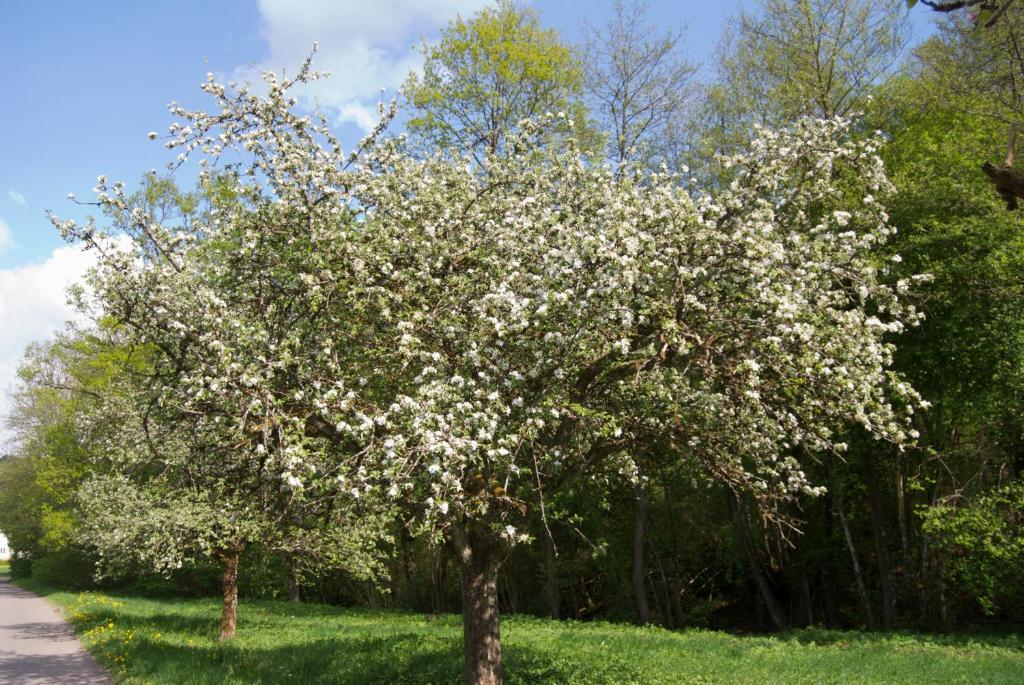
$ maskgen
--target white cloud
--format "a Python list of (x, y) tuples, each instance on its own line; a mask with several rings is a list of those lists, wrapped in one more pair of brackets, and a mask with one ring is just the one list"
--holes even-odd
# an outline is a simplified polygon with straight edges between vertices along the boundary
[(10, 228), (6, 221), (0, 216), (0, 254), (3, 254), (9, 247), (13, 245), (13, 241)]
[(13, 386), (24, 349), (30, 342), (49, 338), (68, 321), (78, 319), (76, 312), (67, 304), (65, 290), (71, 284), (79, 280), (95, 260), (93, 254), (71, 246), (57, 248), (44, 262), (0, 270), (0, 435), (4, 434), (2, 425), (10, 406), (9, 393)]
[(415, 49), (422, 35), (434, 33), (457, 15), (468, 16), (490, 3), (483, 0), (378, 0), (372, 3), (350, 0), (259, 0), (263, 35), (269, 47), (269, 56), (258, 64), (236, 69), (232, 79), (257, 83), (261, 72), (286, 68), (293, 72), (307, 55), (314, 41), (320, 42), (320, 50), (314, 64), (317, 70), (332, 72), (332, 77), (309, 86), (301, 95), (308, 104), (316, 100), (340, 122), (353, 122), (365, 130), (371, 129), (378, 119), (376, 108), (381, 88), (386, 88), (393, 96), (411, 70), (419, 67), (422, 59)]
[(13, 189), (8, 191), (8, 194), (11, 199), (18, 204), (26, 208), (28, 204), (25, 195)]

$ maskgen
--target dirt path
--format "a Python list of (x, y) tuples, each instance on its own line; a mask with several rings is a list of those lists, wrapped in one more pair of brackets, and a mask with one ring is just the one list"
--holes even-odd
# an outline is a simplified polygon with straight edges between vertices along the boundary
[(11, 584), (5, 579), (0, 579), (0, 685), (110, 685), (111, 680), (84, 649), (69, 626), (54, 607), (43, 599)]

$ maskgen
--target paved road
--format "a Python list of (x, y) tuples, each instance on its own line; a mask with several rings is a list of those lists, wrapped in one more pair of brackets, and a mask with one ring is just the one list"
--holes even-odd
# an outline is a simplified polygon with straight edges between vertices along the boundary
[(0, 579), (0, 685), (110, 685), (111, 680), (84, 649), (69, 626), (54, 607), (44, 600), (11, 584), (4, 579)]

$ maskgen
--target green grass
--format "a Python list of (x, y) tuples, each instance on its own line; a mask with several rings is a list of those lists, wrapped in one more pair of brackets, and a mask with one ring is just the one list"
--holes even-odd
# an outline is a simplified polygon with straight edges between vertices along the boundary
[[(446, 615), (433, 620), (423, 615), (267, 601), (241, 601), (238, 637), (227, 643), (215, 642), (220, 609), (217, 600), (161, 600), (90, 593), (79, 594), (51, 591), (26, 583), (20, 583), (61, 605), (88, 648), (110, 669), (118, 683), (188, 684), (351, 683), (458, 683), (461, 675), (460, 624), (458, 616)], [(719, 683), (943, 683), (1024, 683), (1024, 638), (1020, 635), (869, 633), (811, 630), (770, 637), (735, 636), (701, 629), (678, 632), (603, 623), (564, 623), (511, 615), (502, 624), (506, 681), (510, 683), (650, 684)]]

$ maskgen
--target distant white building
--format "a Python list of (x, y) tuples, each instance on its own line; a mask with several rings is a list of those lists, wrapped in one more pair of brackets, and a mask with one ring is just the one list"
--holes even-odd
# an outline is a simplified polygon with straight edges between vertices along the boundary
[(11, 556), (11, 553), (6, 536), (2, 533), (0, 533), (0, 560), (9, 560)]

